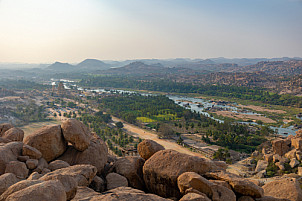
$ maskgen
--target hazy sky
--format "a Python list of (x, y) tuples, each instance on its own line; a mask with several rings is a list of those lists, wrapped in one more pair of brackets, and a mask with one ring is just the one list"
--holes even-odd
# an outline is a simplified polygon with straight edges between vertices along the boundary
[(25, 62), (34, 63), (59, 61), (64, 62), (78, 62), (87, 58), (122, 60), (127, 59), (154, 58), (177, 58), (246, 57), (265, 57), (302, 56), (302, 0), (0, 0), (0, 62)]

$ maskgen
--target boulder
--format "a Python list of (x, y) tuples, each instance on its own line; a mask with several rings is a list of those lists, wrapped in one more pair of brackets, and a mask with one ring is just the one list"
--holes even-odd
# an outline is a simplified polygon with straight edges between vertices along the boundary
[(128, 183), (127, 178), (126, 178), (123, 176), (116, 173), (111, 173), (106, 176), (107, 185), (107, 189), (109, 190), (119, 187), (127, 187), (128, 185)]
[(282, 156), (290, 150), (290, 146), (289, 146), (291, 141), (289, 140), (278, 139), (273, 141), (272, 142), (272, 146), (274, 154), (278, 154), (278, 155)]
[(144, 159), (147, 160), (155, 153), (161, 150), (162, 150), (166, 149), (161, 145), (154, 141), (147, 139), (145, 139), (145, 140), (139, 143), (137, 148), (138, 150), (139, 155)]
[(75, 197), (75, 196), (77, 189), (78, 184), (76, 180), (75, 180), (73, 176), (69, 175), (51, 174), (53, 175), (46, 175), (40, 178), (39, 180), (45, 181), (56, 180), (60, 181), (64, 187), (64, 189), (66, 193), (67, 200), (70, 200)]
[(17, 159), (18, 161), (25, 162), (29, 159), (29, 156), (18, 156)]
[(209, 172), (204, 175), (208, 178), (219, 180), (222, 180), (228, 182), (232, 188), (232, 190), (236, 193), (240, 194), (244, 196), (250, 196), (254, 198), (258, 198), (262, 197), (264, 193), (262, 188), (257, 185), (249, 180), (248, 179), (244, 179), (236, 175), (229, 173), (221, 171), (222, 172)]
[(293, 168), (299, 165), (301, 163), (299, 161), (294, 158), (292, 158), (289, 164), (291, 167), (292, 168)]
[(88, 186), (91, 182), (92, 180), (95, 176), (97, 172), (96, 168), (94, 166), (90, 165), (76, 165), (72, 166), (56, 170), (52, 172), (47, 173), (47, 174), (40, 178), (40, 180), (43, 180), (43, 177), (49, 177), (55, 175), (69, 175), (73, 177), (77, 182), (79, 186)]
[(276, 162), (275, 165), (281, 170), (285, 170), (284, 163), (278, 162)]
[(296, 158), (296, 151), (298, 150), (294, 149), (290, 151), (285, 154), (285, 157), (289, 159)]
[(256, 174), (258, 172), (260, 172), (266, 169), (268, 165), (268, 162), (264, 160), (259, 160), (257, 163), (257, 165), (255, 170)]
[(146, 161), (142, 158), (138, 156), (127, 156), (124, 158), (119, 158), (114, 164), (116, 172), (117, 173), (127, 178), (130, 187), (132, 187), (136, 189), (144, 190), (145, 188), (145, 186), (143, 176), (143, 166), (145, 162)]
[(22, 142), (11, 142), (1, 146), (0, 147), (0, 175), (4, 173), (6, 168), (6, 166), (9, 162), (13, 161), (17, 161), (18, 155), (20, 157), (23, 144)]
[(39, 200), (48, 201), (55, 201), (53, 200), (60, 201), (66, 201), (66, 193), (65, 193), (63, 185), (58, 181), (47, 181), (33, 185), (30, 186), (24, 189), (18, 191), (12, 194), (7, 197), (6, 201), (17, 201), (15, 200), (22, 201), (30, 201), (28, 200), (35, 201), (41, 201)]
[(60, 160), (54, 160), (56, 161), (51, 161), (53, 162), (49, 163), (48, 168), (49, 169), (52, 171), (59, 169), (68, 167), (70, 166), (67, 162)]
[(288, 199), (277, 198), (269, 196), (265, 196), (261, 198), (257, 198), (256, 201), (291, 201)]
[(18, 128), (11, 128), (5, 132), (1, 137), (12, 141), (18, 141), (23, 142), (24, 135), (24, 131)]
[(220, 185), (225, 187), (231, 190), (232, 190), (231, 186), (225, 181), (219, 180), (208, 180), (211, 182), (217, 185)]
[(268, 183), (263, 186), (265, 196), (269, 196), (284, 199), (288, 199), (292, 201), (301, 201), (302, 199), (302, 191), (300, 187), (299, 183), (296, 179), (292, 178), (284, 178), (286, 179), (276, 180)]
[(252, 197), (248, 196), (242, 196), (237, 200), (240, 201), (255, 201)]
[(11, 142), (11, 140), (0, 137), (0, 143), (4, 143), (5, 144)]
[(185, 195), (178, 201), (211, 201), (206, 195), (202, 194), (193, 193), (189, 193)]
[(273, 157), (273, 162), (277, 162), (281, 160), (281, 156), (277, 154), (274, 154)]
[(270, 196), (278, 198), (287, 199), (294, 201), (302, 200), (302, 191), (300, 187), (299, 183), (296, 179), (292, 178), (284, 178), (286, 179), (282, 179), (270, 182), (266, 184), (262, 187), (264, 190), (264, 195), (266, 196)]
[(302, 176), (302, 167), (298, 167), (298, 173), (296, 173), (300, 176)]
[(209, 181), (195, 172), (185, 172), (179, 176), (177, 180), (178, 186), (179, 189), (182, 194), (186, 194), (187, 190), (189, 189), (193, 189), (205, 194), (210, 198), (213, 200), (218, 201), (228, 200), (229, 201), (236, 201), (236, 196), (233, 192), (233, 191), (221, 185), (217, 185)]
[(5, 201), (7, 197), (16, 192), (26, 188), (33, 185), (38, 184), (44, 182), (42, 181), (35, 180), (31, 181), (27, 180), (23, 180), (10, 186), (0, 197), (0, 201)]
[(302, 151), (299, 150), (296, 152), (296, 156), (297, 160), (301, 161), (302, 159)]
[(44, 175), (37, 173), (39, 172), (34, 172), (31, 174), (30, 175), (27, 179), (28, 180), (37, 180), (43, 176)]
[(99, 138), (95, 137), (92, 137), (91, 141), (89, 146), (85, 151), (81, 152), (77, 150), (71, 146), (69, 146), (67, 150), (62, 156), (58, 158), (58, 160), (62, 160), (66, 162), (71, 165), (84, 164), (90, 164), (96, 167), (98, 171), (98, 174), (101, 174), (107, 161), (108, 150), (107, 146), (104, 141)]
[(72, 144), (75, 149), (79, 151), (83, 151), (87, 149), (90, 143), (91, 134), (88, 128), (81, 122), (75, 119), (68, 119), (61, 124), (63, 134), (66, 141)]
[(48, 162), (53, 160), (58, 157), (64, 153), (67, 147), (67, 144), (62, 135), (60, 125), (49, 125), (43, 127), (37, 131), (32, 134), (27, 136), (24, 140), (24, 143), (39, 150), (42, 154), (42, 157)]
[(91, 188), (97, 192), (103, 192), (105, 189), (105, 182), (101, 177), (95, 176), (92, 181), (89, 187)]
[(27, 156), (32, 159), (38, 159), (38, 160), (42, 157), (42, 153), (38, 150), (35, 148), (28, 145), (24, 144), (22, 151), (22, 155), (25, 156)]
[(257, 178), (264, 178), (266, 175), (266, 170), (265, 169), (259, 172), (254, 176)]
[(27, 168), (32, 170), (36, 168), (38, 165), (38, 160), (36, 159), (30, 159), (26, 161)]
[(0, 175), (0, 195), (5, 192), (8, 188), (19, 181), (17, 177), (13, 174), (11, 173), (8, 173)]
[(195, 172), (201, 174), (211, 171), (217, 171), (223, 168), (216, 166), (214, 162), (207, 159), (180, 153), (176, 151), (172, 150), (163, 150), (157, 152), (148, 159), (145, 163), (143, 169), (144, 180), (147, 188), (150, 192), (159, 195), (163, 197), (173, 197), (180, 198), (181, 195), (177, 188), (177, 179), (182, 173), (187, 172)]
[(302, 151), (302, 138), (300, 137), (295, 137), (291, 139), (291, 146), (295, 147), (295, 149)]
[(145, 192), (129, 187), (120, 187), (104, 192), (104, 194), (92, 197), (91, 201), (97, 201), (101, 200), (108, 201), (116, 201), (120, 200), (125, 201), (168, 201), (168, 200), (153, 194), (146, 194)]
[(3, 134), (8, 130), (14, 127), (13, 125), (8, 123), (3, 123), (5, 124), (0, 124), (0, 136), (1, 138)]
[(11, 173), (15, 174), (18, 178), (23, 179), (27, 178), (29, 171), (29, 170), (26, 165), (25, 163), (17, 161), (13, 161), (9, 162), (6, 166), (5, 173)]
[(47, 174), (48, 173), (52, 171), (47, 168), (44, 168), (41, 173), (43, 175)]
[(71, 200), (74, 201), (88, 201), (92, 199), (92, 198), (96, 196), (101, 195), (101, 194), (96, 192), (90, 188), (82, 186), (80, 186), (78, 187), (75, 197)]

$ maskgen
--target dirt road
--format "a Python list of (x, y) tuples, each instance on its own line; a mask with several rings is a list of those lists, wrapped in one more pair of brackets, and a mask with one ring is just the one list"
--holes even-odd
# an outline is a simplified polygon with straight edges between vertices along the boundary
[(175, 142), (163, 139), (159, 139), (156, 134), (153, 133), (149, 131), (138, 127), (131, 124), (125, 122), (120, 119), (116, 118), (117, 117), (112, 117), (112, 120), (115, 122), (121, 121), (124, 125), (124, 129), (133, 135), (133, 136), (142, 138), (143, 139), (149, 139), (155, 141), (160, 144), (167, 149), (172, 149), (177, 151), (181, 153), (189, 154), (190, 155), (197, 156), (205, 158), (203, 155), (198, 153), (192, 152), (188, 149), (177, 144)]

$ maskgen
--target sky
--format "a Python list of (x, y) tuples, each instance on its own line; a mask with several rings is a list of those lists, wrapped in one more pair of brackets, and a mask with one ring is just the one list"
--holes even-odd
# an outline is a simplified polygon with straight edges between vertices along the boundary
[(147, 59), (156, 58), (160, 59), (171, 58), (199, 58), (203, 59), (216, 57), (241, 58), (302, 57), (302, 0), (0, 0), (0, 62), (45, 63), (51, 63), (56, 61), (74, 63), (90, 58), (106, 60)]

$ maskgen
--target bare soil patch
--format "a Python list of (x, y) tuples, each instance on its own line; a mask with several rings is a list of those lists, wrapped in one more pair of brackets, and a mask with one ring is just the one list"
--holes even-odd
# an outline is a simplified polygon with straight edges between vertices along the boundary
[(216, 111), (218, 112), (214, 112), (218, 115), (220, 115), (226, 117), (237, 119), (241, 119), (245, 121), (250, 120), (256, 120), (254, 121), (260, 120), (265, 123), (275, 123), (277, 122), (271, 119), (260, 115), (256, 115), (244, 114), (236, 113), (229, 111)]
[(240, 105), (242, 104), (238, 105), (238, 107), (251, 109), (256, 111), (265, 112), (275, 113), (282, 114), (286, 113), (286, 111), (282, 110), (267, 109), (267, 108), (259, 106), (251, 105), (246, 105), (248, 106), (244, 105)]

